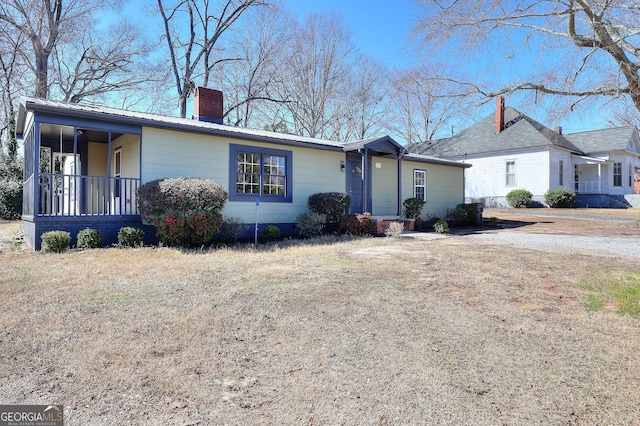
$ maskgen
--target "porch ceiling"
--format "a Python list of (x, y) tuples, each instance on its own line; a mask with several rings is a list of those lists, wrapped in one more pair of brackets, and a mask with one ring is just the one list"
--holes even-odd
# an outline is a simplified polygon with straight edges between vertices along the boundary
[(580, 156), (574, 155), (573, 158), (573, 163), (577, 165), (582, 164), (603, 164), (607, 163), (608, 159), (608, 156), (606, 159), (600, 158), (596, 158), (585, 156)]
[[(55, 124), (41, 123), (40, 128), (41, 136), (45, 138), (59, 138), (61, 130), (62, 128), (62, 134), (65, 139), (73, 137), (74, 128), (70, 126), (63, 126)], [(77, 138), (81, 141), (86, 141), (108, 143), (108, 132), (88, 129), (78, 129), (79, 133)], [(117, 138), (124, 133), (112, 132), (112, 140)]]

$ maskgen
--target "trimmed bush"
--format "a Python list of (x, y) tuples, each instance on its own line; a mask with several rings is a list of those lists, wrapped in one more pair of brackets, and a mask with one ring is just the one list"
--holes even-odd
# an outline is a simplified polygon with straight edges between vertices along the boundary
[(449, 227), (448, 223), (444, 220), (442, 219), (438, 219), (433, 226), (436, 233), (448, 233), (449, 231)]
[(222, 222), (222, 216), (216, 211), (201, 211), (201, 212), (183, 217), (172, 214), (156, 222), (156, 226), (159, 236), (166, 245), (173, 246), (191, 247), (206, 245), (210, 243), (219, 230)]
[(69, 249), (71, 240), (70, 233), (65, 231), (57, 230), (45, 232), (41, 236), (42, 243), (41, 246), (41, 250), (44, 252), (53, 252), (60, 253)]
[(197, 214), (203, 211), (222, 211), (228, 198), (228, 194), (224, 187), (218, 183), (209, 179), (179, 177), (181, 178), (167, 178), (147, 182), (138, 189), (138, 206), (143, 223), (153, 225), (156, 221), (172, 214), (178, 216), (185, 217)]
[(476, 204), (458, 204), (455, 209), (450, 209), (446, 210), (445, 215), (445, 220), (453, 226), (469, 226), (475, 224), (477, 208)]
[(98, 248), (102, 246), (102, 236), (99, 230), (91, 228), (86, 228), (78, 232), (76, 239), (78, 248)]
[(296, 227), (299, 231), (301, 236), (309, 238), (318, 236), (322, 234), (326, 223), (326, 217), (322, 214), (314, 212), (307, 212), (297, 215), (295, 223)]
[(412, 219), (416, 219), (419, 217), (426, 202), (420, 198), (414, 198), (409, 198), (403, 201), (403, 213), (405, 218)]
[(350, 196), (345, 193), (333, 192), (329, 192), (325, 193), (317, 193), (309, 196), (307, 204), (310, 211), (325, 215), (327, 223), (332, 223), (336, 224), (341, 222), (344, 216), (348, 214), (351, 202)]
[(228, 198), (228, 193), (222, 185), (209, 179), (180, 177), (182, 178), (167, 178), (149, 182), (141, 186), (138, 191), (138, 203), (143, 223), (154, 225), (158, 231), (158, 235), (166, 245), (199, 246), (209, 244), (220, 228), (222, 221), (221, 211)]
[(506, 199), (508, 203), (511, 207), (518, 208), (527, 208), (531, 206), (533, 194), (529, 191), (524, 189), (516, 189), (511, 191), (507, 194)]
[(143, 245), (144, 231), (138, 228), (132, 227), (123, 227), (119, 229), (118, 236), (118, 244), (122, 247), (139, 247)]
[(246, 229), (246, 226), (240, 218), (236, 217), (223, 217), (218, 232), (214, 238), (223, 242), (228, 243), (234, 243), (238, 241), (243, 235)]
[(572, 206), (575, 201), (576, 197), (575, 193), (569, 189), (565, 188), (558, 188), (556, 189), (552, 189), (546, 192), (544, 196), (545, 203), (552, 208), (568, 208)]
[(273, 241), (280, 239), (281, 235), (280, 229), (277, 226), (273, 225), (267, 225), (264, 229), (262, 233), (262, 236), (263, 240), (268, 242)]
[(341, 225), (341, 232), (350, 235), (361, 236), (369, 234), (371, 229), (372, 223), (372, 215), (368, 212), (363, 213), (359, 213), (348, 215), (346, 216)]

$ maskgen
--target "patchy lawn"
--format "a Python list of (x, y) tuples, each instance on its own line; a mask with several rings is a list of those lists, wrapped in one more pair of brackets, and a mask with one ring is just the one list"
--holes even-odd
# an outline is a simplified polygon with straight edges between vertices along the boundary
[[(203, 252), (185, 252), (163, 248), (78, 250), (59, 255), (5, 251), (0, 256), (0, 401), (5, 404), (64, 404), (66, 424), (346, 424), (636, 424), (640, 418), (640, 317), (622, 312), (616, 298), (606, 299), (608, 309), (594, 309), (594, 296), (639, 278), (638, 265), (633, 259), (549, 253), (475, 242), (454, 234), (443, 238), (330, 240)], [(552, 221), (531, 219), (522, 226), (493, 232), (511, 232), (538, 225), (553, 233)], [(558, 222), (556, 232), (565, 232)]]

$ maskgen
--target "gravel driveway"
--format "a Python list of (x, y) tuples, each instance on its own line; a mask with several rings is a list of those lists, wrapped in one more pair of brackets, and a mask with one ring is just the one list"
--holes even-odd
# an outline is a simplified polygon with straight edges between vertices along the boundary
[(482, 241), (505, 244), (529, 249), (570, 254), (591, 254), (621, 256), (640, 258), (640, 237), (610, 237), (588, 236), (550, 235), (518, 232), (492, 232), (467, 235), (462, 237)]
[[(570, 254), (595, 254), (603, 256), (622, 256), (634, 258), (640, 258), (640, 236), (636, 235), (623, 236), (617, 235), (560, 235), (552, 233), (528, 232), (522, 227), (518, 232), (506, 232), (502, 230), (487, 231), (468, 235), (463, 237), (489, 242), (505, 244), (529, 249)], [(610, 212), (600, 209), (596, 212), (592, 212), (584, 210), (564, 209), (557, 210), (549, 209), (536, 210), (532, 209), (511, 209), (505, 210), (486, 211), (485, 218), (495, 214), (506, 214), (510, 217), (536, 217), (546, 219), (569, 219), (584, 222), (613, 224), (621, 229), (634, 227), (637, 222), (638, 216), (624, 216), (616, 215), (614, 210)]]

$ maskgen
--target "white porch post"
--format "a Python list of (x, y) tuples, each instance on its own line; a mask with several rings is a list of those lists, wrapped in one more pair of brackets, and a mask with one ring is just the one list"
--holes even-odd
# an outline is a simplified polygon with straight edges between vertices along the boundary
[(599, 163), (597, 164), (598, 170), (598, 194), (600, 194), (602, 193), (601, 188), (602, 172), (602, 168), (601, 163)]

